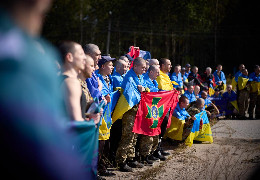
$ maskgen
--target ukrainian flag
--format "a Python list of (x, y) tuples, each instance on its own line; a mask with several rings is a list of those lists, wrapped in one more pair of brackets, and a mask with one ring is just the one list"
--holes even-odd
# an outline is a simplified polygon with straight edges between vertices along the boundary
[(171, 81), (169, 76), (165, 73), (160, 70), (160, 74), (157, 78), (156, 80), (158, 84), (158, 88), (161, 90), (169, 91), (173, 90), (173, 82)]
[(182, 140), (183, 129), (185, 122), (185, 120), (181, 120), (173, 116), (172, 116), (171, 120), (171, 124), (169, 128), (168, 128), (165, 136), (170, 138), (174, 140), (177, 140), (182, 141), (183, 139)]
[(119, 91), (115, 91), (110, 94), (111, 102), (110, 102), (105, 106), (102, 117), (101, 124), (99, 128), (99, 140), (105, 140), (109, 139), (110, 135), (110, 130), (112, 125), (112, 121), (111, 114), (114, 108), (116, 103), (118, 100), (120, 93)]
[(143, 79), (143, 76), (141, 75), (138, 77), (134, 71), (132, 70), (134, 69), (130, 69), (126, 74), (122, 83), (122, 92), (123, 92), (120, 96), (118, 101), (113, 112), (112, 118), (113, 124), (117, 119), (121, 119), (124, 113), (131, 109), (132, 107), (140, 102), (141, 98), (141, 94), (137, 87), (139, 85), (141, 85), (145, 87)]
[(190, 134), (185, 141), (185, 144), (189, 146), (192, 146), (193, 142), (193, 140), (200, 141), (207, 141), (211, 143), (213, 142), (212, 132), (211, 129), (207, 115), (206, 111), (205, 110), (195, 115), (196, 120), (195, 120)]
[(236, 88), (237, 84), (236, 79), (235, 81), (235, 77), (234, 76), (231, 83), (232, 87), (232, 91), (233, 90)]
[(209, 89), (209, 96), (213, 96), (215, 92), (215, 91), (212, 84), (210, 84)]
[(238, 89), (241, 90), (245, 88), (249, 79), (250, 78), (242, 77), (244, 76), (239, 76), (238, 79)]

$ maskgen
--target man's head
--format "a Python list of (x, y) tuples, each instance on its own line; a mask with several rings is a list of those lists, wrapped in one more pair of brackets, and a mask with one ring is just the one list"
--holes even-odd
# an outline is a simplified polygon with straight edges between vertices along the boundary
[(85, 62), (86, 58), (85, 54), (81, 45), (75, 42), (71, 41), (65, 41), (61, 43), (60, 43), (59, 47), (59, 51), (60, 51), (62, 57), (63, 63), (65, 66), (69, 66), (73, 68), (77, 71), (82, 70), (84, 70), (85, 66)]
[(150, 66), (155, 65), (159, 67), (160, 67), (158, 59), (150, 59), (149, 64)]
[(199, 73), (198, 72), (198, 67), (197, 66), (193, 66), (192, 68), (192, 72), (195, 74)]
[(181, 66), (180, 65), (176, 65), (174, 68), (174, 73), (175, 71), (176, 75), (180, 73), (181, 71)]
[(246, 76), (248, 76), (248, 70), (246, 69), (242, 69), (241, 73)]
[(179, 98), (179, 105), (181, 109), (186, 108), (188, 107), (189, 103), (189, 101), (187, 97), (183, 95)]
[(149, 76), (149, 77), (151, 80), (155, 80), (159, 75), (160, 70), (158, 66), (156, 65), (151, 65), (148, 70)]
[(201, 96), (204, 100), (208, 98), (207, 97), (208, 93), (206, 91), (202, 91), (201, 94)]
[(260, 74), (260, 66), (258, 65), (257, 64), (254, 68), (254, 71), (257, 76)]
[(186, 64), (185, 67), (186, 72), (189, 72), (191, 69), (191, 65), (190, 64)]
[(127, 66), (127, 70), (129, 70), (130, 64), (130, 63), (129, 59), (125, 56), (120, 56), (119, 60), (121, 60), (125, 61)]
[(145, 73), (146, 67), (146, 62), (143, 58), (139, 57), (138, 57), (134, 60), (133, 65), (133, 69), (137, 76), (138, 75), (143, 75), (141, 74)]
[(98, 46), (94, 44), (86, 44), (84, 48), (85, 55), (86, 54), (90, 56), (91, 56), (94, 61), (95, 68), (97, 65), (100, 58), (101, 60), (101, 52)]
[(109, 75), (113, 72), (114, 66), (113, 68), (113, 63), (112, 61), (116, 59), (114, 58), (109, 57), (111, 56), (101, 56), (101, 58), (98, 63), (99, 69), (100, 74), (105, 75)]
[(36, 36), (40, 34), (42, 27), (44, 18), (47, 12), (50, 8), (52, 0), (2, 0), (4, 1), (0, 1), (0, 6), (8, 11), (14, 19), (17, 24), (24, 30), (29, 34), (32, 36)]
[(219, 64), (217, 67), (217, 71), (222, 71), (222, 65)]
[(229, 92), (229, 94), (232, 90), (232, 86), (233, 85), (229, 84), (227, 86), (227, 92)]
[(211, 74), (212, 70), (210, 67), (207, 67), (206, 69), (206, 73), (207, 75)]
[(172, 64), (171, 66), (171, 61), (170, 60), (165, 58), (161, 58), (159, 62), (160, 63), (160, 67), (161, 71), (165, 73), (169, 73), (171, 70)]
[(215, 96), (219, 96), (220, 91), (219, 88), (216, 88), (215, 91), (214, 95), (215, 93)]
[(240, 64), (239, 66), (239, 70), (241, 73), (244, 68), (245, 70), (245, 65), (244, 64)]
[(185, 67), (182, 67), (181, 70), (181, 74), (184, 75), (185, 75)]
[(120, 58), (117, 62), (116, 60), (116, 72), (117, 72), (121, 75), (125, 74), (127, 72), (128, 68), (128, 63), (125, 61), (121, 59)]
[(196, 85), (194, 88), (194, 94), (197, 95), (199, 94), (200, 90), (200, 86)]
[(200, 110), (202, 110), (204, 107), (205, 102), (204, 99), (200, 98), (199, 97), (196, 101), (196, 102), (195, 106)]
[(191, 93), (195, 92), (194, 91), (194, 86), (190, 84), (187, 86), (187, 90)]
[(82, 72), (81, 70), (81, 73), (84, 77), (85, 79), (90, 78), (91, 78), (93, 73), (95, 70), (94, 62), (93, 58), (88, 55), (86, 55), (85, 64), (85, 68)]

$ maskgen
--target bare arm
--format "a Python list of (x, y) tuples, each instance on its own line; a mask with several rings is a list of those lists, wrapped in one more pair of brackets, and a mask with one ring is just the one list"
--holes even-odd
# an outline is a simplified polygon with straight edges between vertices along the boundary
[(220, 113), (218, 109), (214, 103), (211, 103), (211, 104), (215, 110), (215, 111), (218, 115)]
[(82, 93), (82, 92), (79, 80), (75, 78), (68, 78), (63, 82), (65, 83), (67, 95), (66, 100), (69, 113), (72, 119), (73, 120), (80, 121), (84, 121), (84, 120), (81, 113), (81, 109), (80, 100)]

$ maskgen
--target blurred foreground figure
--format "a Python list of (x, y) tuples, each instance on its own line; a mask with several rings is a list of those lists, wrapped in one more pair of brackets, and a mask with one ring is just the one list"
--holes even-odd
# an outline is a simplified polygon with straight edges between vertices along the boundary
[(0, 156), (1, 162), (1, 176), (11, 179), (87, 179), (81, 165), (82, 161), (78, 154), (72, 151), (72, 136), (66, 132), (65, 126), (66, 120), (60, 96), (60, 83), (57, 78), (55, 66), (55, 61), (59, 59), (54, 49), (43, 40), (39, 38), (40, 31), (42, 26), (43, 17), (50, 6), (51, 0), (9, 0), (7, 1), (0, 1), (0, 82), (1, 86), (0, 93), (0, 130), (1, 134), (0, 138), (1, 146)]

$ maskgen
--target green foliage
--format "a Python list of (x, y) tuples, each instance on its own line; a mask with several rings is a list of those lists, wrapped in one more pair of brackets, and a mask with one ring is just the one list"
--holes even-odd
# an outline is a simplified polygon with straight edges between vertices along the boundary
[[(216, 35), (216, 29), (226, 15), (227, 8), (230, 4), (234, 4), (235, 0), (151, 0), (147, 1), (139, 0), (134, 1), (120, 0), (55, 0), (51, 12), (47, 15), (44, 28), (43, 35), (53, 43), (66, 39), (77, 41), (83, 44), (90, 43), (94, 43), (98, 45), (104, 54), (105, 53), (107, 40), (108, 28), (108, 24), (110, 17), (112, 23), (110, 45), (110, 52), (111, 56), (117, 57), (128, 52), (128, 48), (132, 45), (138, 46), (143, 50), (149, 50), (154, 58), (168, 57), (173, 61), (182, 65), (188, 61), (194, 61), (198, 65), (208, 62), (214, 58), (214, 37)], [(113, 14), (108, 14), (110, 10)]]

